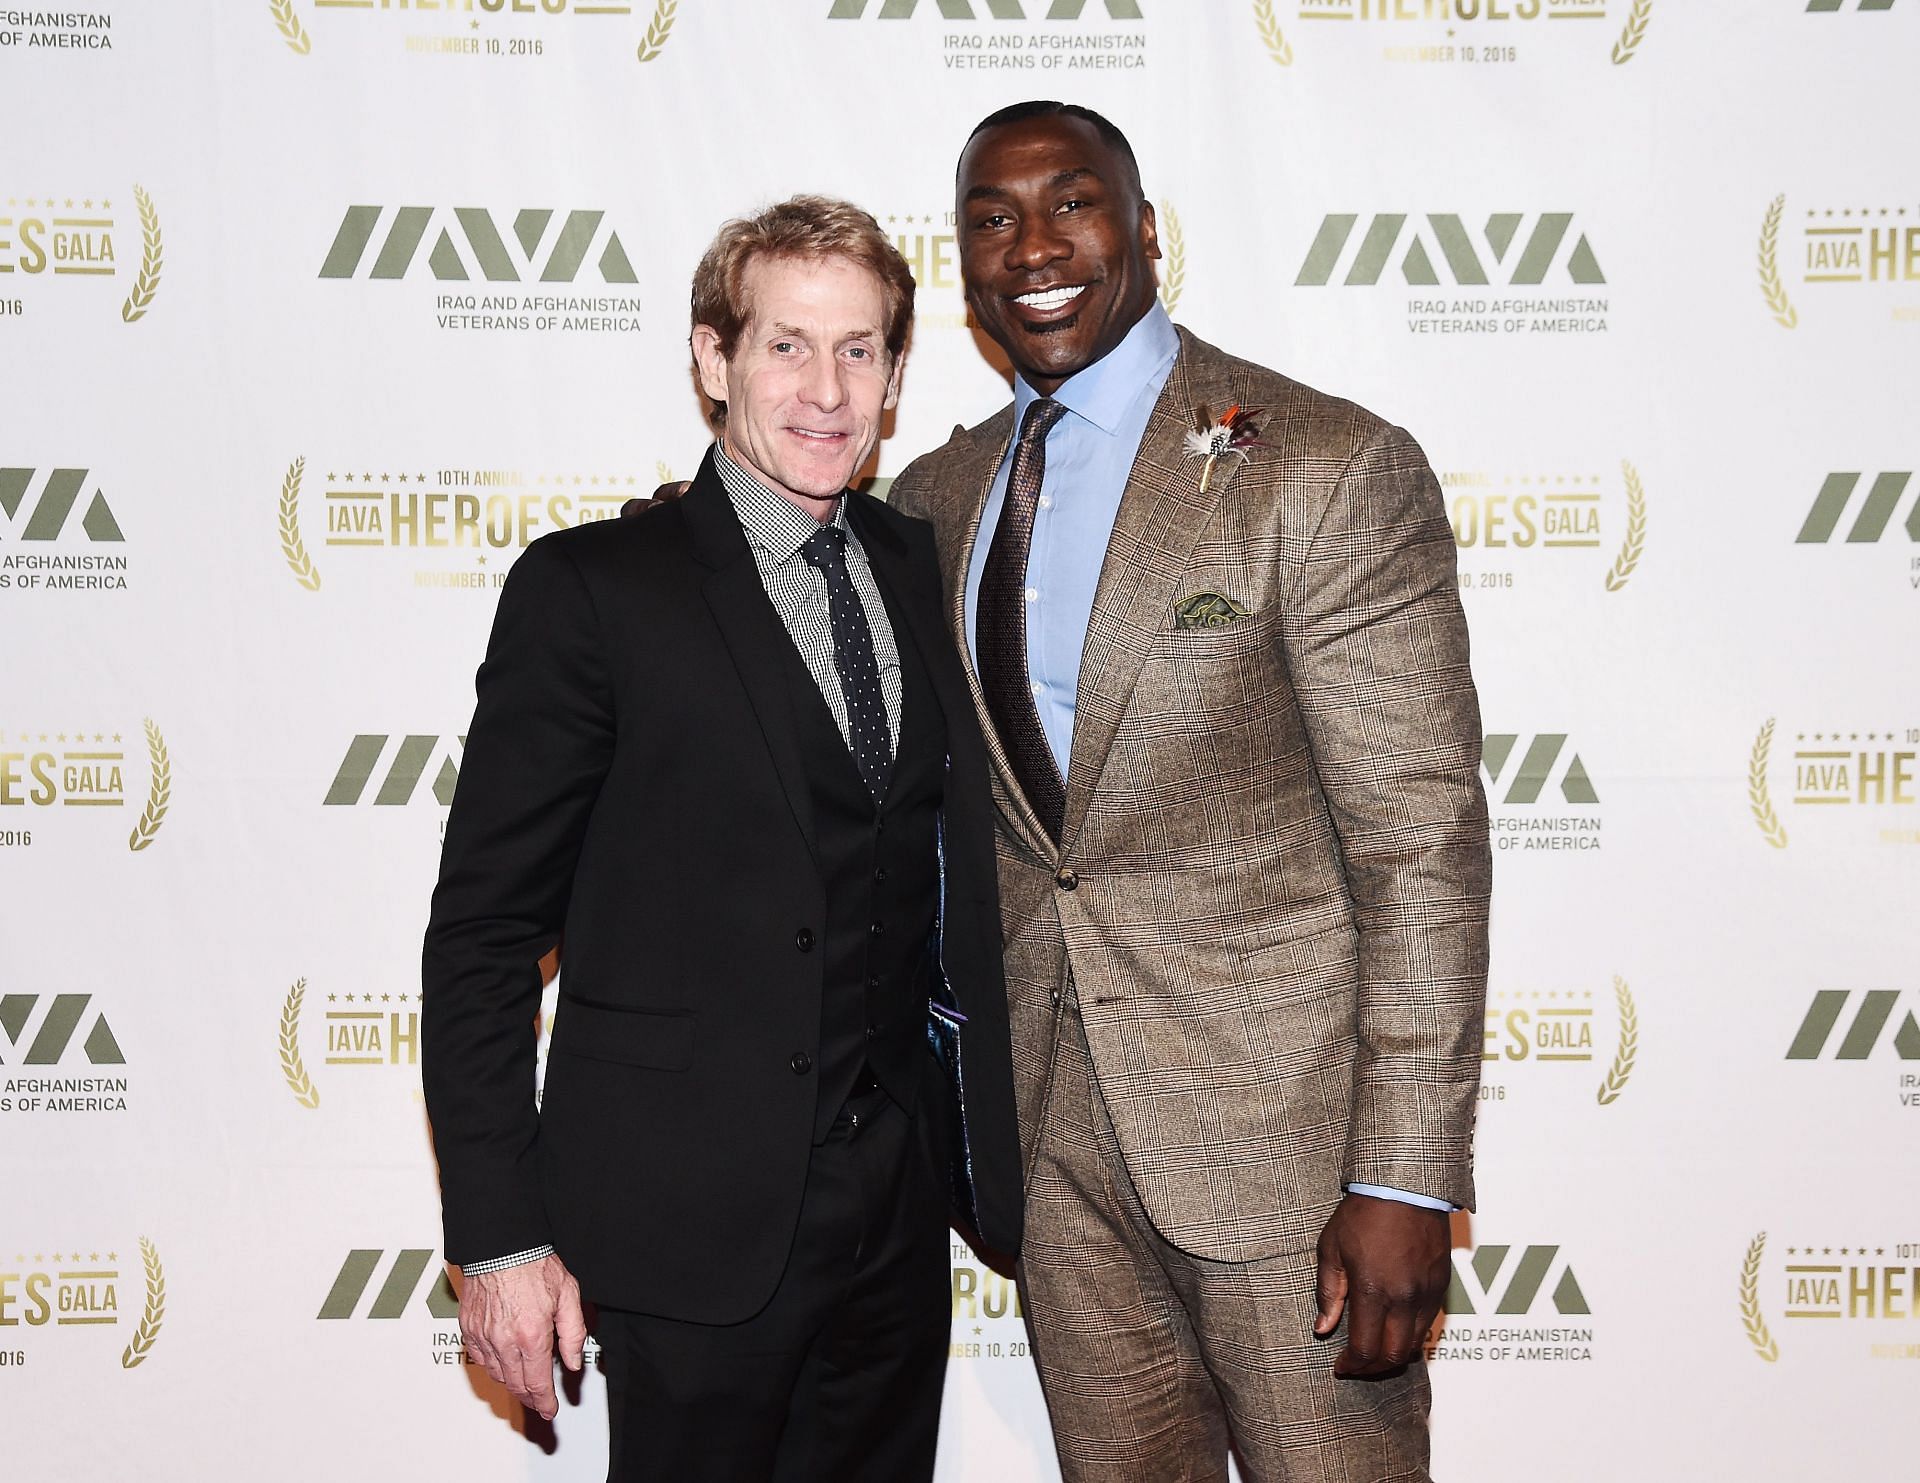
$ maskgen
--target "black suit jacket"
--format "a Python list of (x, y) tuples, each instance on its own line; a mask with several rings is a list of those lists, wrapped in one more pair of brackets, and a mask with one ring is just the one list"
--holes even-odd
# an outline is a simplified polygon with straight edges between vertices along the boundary
[[(799, 949), (799, 933), (820, 931), (826, 909), (781, 647), (790, 645), (710, 457), (686, 496), (637, 516), (550, 533), (525, 550), (502, 590), (450, 817), (423, 955), (423, 1079), (440, 1167), (447, 1259), (472, 1263), (552, 1242), (595, 1302), (701, 1322), (737, 1322), (765, 1303), (784, 1265), (809, 1159), (817, 1077), (794, 1070), (800, 1052), (818, 1058), (823, 954)], [(852, 493), (847, 514), (897, 615), (899, 643), (917, 645), (944, 714), (950, 756), (945, 805), (944, 966), (966, 1020), (963, 1054), (979, 1223), (984, 1244), (1010, 1256), (1019, 1247), (1021, 1198), (986, 757), (967, 684), (943, 621), (931, 527)], [(542, 1111), (533, 1099), (540, 956), (564, 937), (564, 966)]]

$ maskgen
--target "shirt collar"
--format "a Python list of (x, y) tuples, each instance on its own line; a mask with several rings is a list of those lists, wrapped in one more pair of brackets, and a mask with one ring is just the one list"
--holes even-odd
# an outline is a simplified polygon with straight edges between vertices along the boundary
[[(823, 524), (774, 491), (731, 459), (721, 443), (714, 447), (716, 469), (750, 545), (770, 555), (777, 565), (791, 560)], [(836, 502), (832, 519), (826, 523), (847, 531), (844, 497)]]
[[(1163, 307), (1156, 301), (1112, 351), (1065, 381), (1052, 395), (1072, 412), (1111, 436), (1117, 433), (1129, 407), (1150, 386), (1156, 396), (1165, 370), (1178, 355), (1178, 334)], [(1027, 408), (1041, 395), (1021, 377), (1015, 376), (1015, 427), (1022, 426)]]

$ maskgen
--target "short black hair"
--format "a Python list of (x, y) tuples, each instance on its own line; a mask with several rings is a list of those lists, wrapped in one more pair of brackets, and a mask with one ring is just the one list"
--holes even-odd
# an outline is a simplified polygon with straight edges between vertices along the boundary
[(1030, 100), (1001, 108), (980, 121), (971, 132), (960, 153), (962, 157), (975, 138), (989, 130), (1039, 117), (1064, 116), (1088, 123), (1105, 143), (1116, 152), (1144, 197), (1137, 160), (1131, 145), (1122, 131), (1101, 113), (1081, 105), (1051, 100)]

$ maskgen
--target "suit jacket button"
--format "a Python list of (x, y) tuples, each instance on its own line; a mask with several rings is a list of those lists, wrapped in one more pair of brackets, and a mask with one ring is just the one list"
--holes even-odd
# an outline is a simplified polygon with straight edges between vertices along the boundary
[(809, 1054), (803, 1051), (794, 1052), (790, 1060), (790, 1065), (794, 1074), (804, 1076), (811, 1070), (813, 1063)]
[(795, 934), (795, 944), (798, 950), (804, 953), (811, 951), (814, 944), (814, 935), (809, 928), (802, 927)]
[(1068, 867), (1062, 867), (1056, 874), (1056, 883), (1062, 890), (1071, 891), (1077, 889), (1078, 881), (1076, 872)]

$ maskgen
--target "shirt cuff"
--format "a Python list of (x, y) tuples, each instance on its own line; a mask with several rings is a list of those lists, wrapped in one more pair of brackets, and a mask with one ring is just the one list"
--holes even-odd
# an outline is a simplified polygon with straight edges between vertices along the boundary
[[(1449, 1202), (1432, 1197), (1391, 1187), (1359, 1183), (1351, 1183), (1346, 1186), (1348, 1192), (1401, 1202), (1423, 1208), (1451, 1212), (1458, 1208)], [(473, 1268), (465, 1268), (470, 1272)]]
[(462, 1275), (468, 1277), (495, 1272), (541, 1259), (555, 1253), (555, 1248), (549, 1244), (525, 1250), (511, 1255), (461, 1265)]

